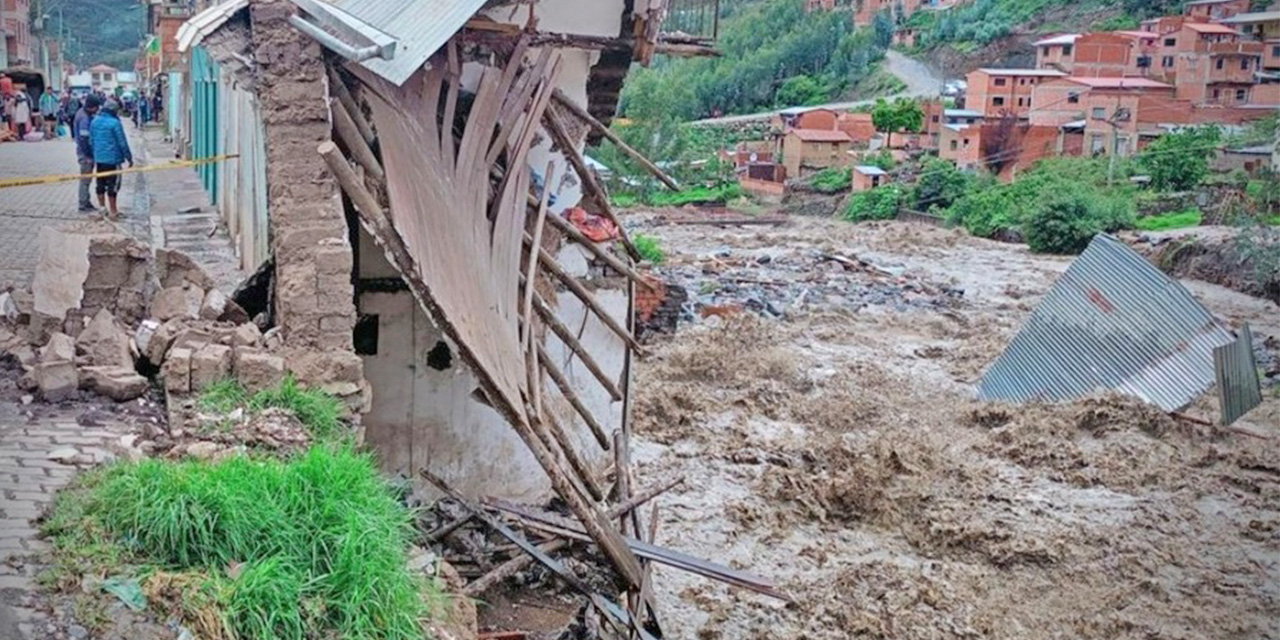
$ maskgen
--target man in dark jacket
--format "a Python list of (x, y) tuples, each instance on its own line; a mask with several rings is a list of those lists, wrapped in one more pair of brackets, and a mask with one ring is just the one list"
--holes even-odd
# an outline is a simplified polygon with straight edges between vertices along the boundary
[(99, 207), (106, 207), (108, 217), (114, 220), (119, 218), (117, 195), (122, 178), (118, 173), (103, 176), (103, 173), (118, 172), (126, 162), (131, 167), (133, 160), (122, 122), (119, 117), (120, 103), (114, 99), (108, 99), (104, 104), (98, 116), (94, 118), (90, 126), (93, 156), (97, 175), (96, 186)]
[[(94, 157), (90, 126), (101, 105), (101, 101), (95, 95), (88, 95), (83, 106), (76, 111), (72, 123), (72, 135), (76, 145), (77, 156), (81, 175), (91, 175), (94, 171)], [(79, 211), (84, 212), (96, 211), (91, 200), (90, 193), (92, 182), (91, 176), (80, 179), (79, 196)]]

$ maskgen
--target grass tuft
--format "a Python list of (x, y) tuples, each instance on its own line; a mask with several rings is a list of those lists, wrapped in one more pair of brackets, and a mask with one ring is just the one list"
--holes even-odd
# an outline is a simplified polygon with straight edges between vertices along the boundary
[(655, 237), (643, 234), (637, 234), (632, 240), (642, 259), (654, 264), (661, 264), (665, 259), (665, 253), (661, 247), (659, 240)]
[(1202, 213), (1197, 209), (1192, 208), (1181, 212), (1139, 218), (1134, 225), (1137, 229), (1147, 231), (1160, 231), (1200, 226), (1203, 219)]
[(168, 575), (155, 571), (194, 572), (203, 577), (187, 581), (185, 592), (203, 593), (217, 612), (216, 621), (239, 640), (302, 640), (337, 637), (347, 640), (409, 640), (423, 637), (421, 622), (427, 615), (428, 587), (406, 570), (406, 552), (412, 537), (412, 516), (377, 473), (374, 459), (345, 445), (322, 445), (287, 461), (240, 456), (221, 462), (144, 460), (93, 471), (71, 491), (60, 497), (46, 526), (60, 557), (77, 558), (88, 546), (114, 547), (113, 558), (147, 567), (156, 577)]
[(225, 379), (216, 382), (209, 386), (201, 393), (198, 403), (201, 409), (226, 413), (231, 412), (236, 408), (244, 405), (247, 398), (246, 390), (235, 379)]
[(292, 411), (316, 439), (327, 440), (340, 436), (344, 432), (342, 427), (343, 405), (339, 399), (320, 390), (304, 388), (291, 376), (287, 376), (279, 386), (250, 395), (237, 381), (230, 379), (217, 382), (205, 389), (197, 402), (202, 409), (227, 413), (239, 407), (245, 407), (250, 411), (256, 412), (268, 408), (280, 408)]

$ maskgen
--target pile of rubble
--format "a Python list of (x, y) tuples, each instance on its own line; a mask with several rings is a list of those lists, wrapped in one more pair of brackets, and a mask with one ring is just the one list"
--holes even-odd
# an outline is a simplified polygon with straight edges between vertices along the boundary
[(271, 350), (281, 347), (277, 329), (261, 330), (266, 317), (252, 318), (215, 286), (212, 279), (184, 253), (160, 248), (153, 256), (144, 244), (103, 223), (79, 223), (40, 232), (41, 251), (30, 291), (7, 285), (0, 293), (0, 354), (14, 358), (24, 372), (17, 384), (24, 389), (37, 392), (47, 403), (71, 399), (80, 389), (124, 402), (140, 397), (152, 386), (147, 374), (161, 373), (163, 391), (179, 396), (198, 392), (216, 381), (233, 378), (252, 391), (279, 384), (285, 374), (285, 359)]

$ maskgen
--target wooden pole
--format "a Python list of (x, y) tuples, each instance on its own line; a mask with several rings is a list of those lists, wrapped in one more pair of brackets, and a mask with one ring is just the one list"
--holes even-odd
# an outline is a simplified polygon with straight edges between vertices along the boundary
[(375, 144), (376, 136), (371, 125), (364, 116), (348, 87), (342, 79), (338, 71), (331, 69), (329, 74), (330, 84), (334, 94), (352, 119), (361, 136), (371, 148)]
[[(462, 591), (462, 595), (473, 598), (477, 597), (484, 593), (490, 588), (527, 567), (534, 561), (534, 557), (523, 553), (500, 565), (488, 573), (467, 584)], [(549, 553), (561, 550), (569, 545), (570, 541), (563, 539), (557, 539), (541, 544), (538, 549), (545, 553)]]
[(607, 391), (615, 401), (621, 401), (624, 396), (614, 380), (607, 375), (582, 344), (562, 322), (555, 316), (554, 312), (536, 291), (533, 300), (535, 310), (543, 321), (580, 360)]
[[(552, 454), (541, 442), (530, 424), (520, 418), (518, 411), (512, 410), (509, 415), (502, 407), (494, 407), (509, 417), (509, 421), (547, 474), (555, 491), (561, 496), (592, 539), (597, 543), (629, 586), (639, 586), (642, 579), (642, 572), (637, 558), (617, 531), (605, 526), (607, 520), (597, 508), (584, 500), (565, 473), (558, 465)], [(365, 187), (332, 141), (325, 141), (319, 145), (318, 151), (325, 160), (339, 185), (348, 195), (357, 208), (362, 222), (387, 254), (389, 260), (406, 281), (418, 302), (430, 311), (438, 313), (438, 308), (430, 303), (429, 289), (418, 273), (411, 255), (385, 213)], [(419, 473), (430, 479), (435, 477), (424, 469)], [(485, 393), (496, 393), (491, 389), (485, 389)]]
[[(602, 307), (592, 294), (578, 279), (566, 272), (563, 268), (547, 250), (539, 246), (538, 249), (540, 264), (554, 275), (590, 309), (599, 317), (601, 321), (632, 349), (639, 352), (644, 352), (643, 348), (629, 332), (610, 314)], [(530, 246), (532, 239), (526, 234), (525, 238), (526, 246)]]
[(602, 123), (570, 98), (562, 90), (558, 89), (552, 94), (555, 100), (606, 138), (626, 154), (635, 160), (671, 190), (680, 191), (680, 185), (642, 154), (628, 145), (609, 128)]
[(626, 265), (618, 258), (606, 250), (599, 247), (596, 243), (585, 236), (570, 222), (558, 215), (547, 215), (547, 221), (572, 240), (585, 248), (615, 271), (634, 281), (647, 289), (651, 290), (655, 287), (636, 271)]
[(385, 181), (386, 177), (385, 173), (374, 153), (359, 131), (352, 118), (340, 101), (331, 101), (331, 108), (334, 118), (334, 126), (339, 137), (355, 159), (363, 168), (367, 174), (379, 182)]
[(542, 415), (545, 419), (545, 425), (555, 443), (563, 450), (565, 456), (571, 467), (575, 471), (594, 500), (599, 501), (604, 500), (604, 493), (600, 483), (587, 461), (583, 459), (574, 447), (563, 427), (550, 409), (544, 409)]
[(578, 397), (565, 376), (560, 370), (550, 359), (542, 345), (538, 344), (540, 364), (552, 379), (559, 389), (562, 395), (582, 418), (589, 428), (602, 448), (606, 450), (610, 449), (610, 442), (603, 427)]

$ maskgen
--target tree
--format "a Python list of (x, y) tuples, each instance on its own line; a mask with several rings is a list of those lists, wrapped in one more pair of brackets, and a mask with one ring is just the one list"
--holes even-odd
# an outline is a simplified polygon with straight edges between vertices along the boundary
[(817, 81), (807, 75), (798, 75), (786, 80), (778, 90), (776, 99), (779, 106), (801, 106), (819, 103), (825, 99), (827, 95), (825, 88)]
[(877, 130), (882, 132), (917, 131), (923, 126), (924, 114), (920, 106), (913, 100), (905, 98), (899, 98), (891, 103), (882, 98), (877, 100), (872, 112), (872, 118), (873, 124)]
[(1181, 191), (1192, 188), (1199, 184), (1208, 173), (1208, 160), (1212, 156), (1221, 137), (1221, 131), (1215, 126), (1190, 128), (1161, 136), (1139, 154), (1138, 161), (1140, 167), (1150, 175), (1152, 185), (1161, 190)]
[(966, 194), (974, 181), (972, 175), (958, 170), (952, 162), (939, 158), (931, 158), (923, 166), (913, 194), (914, 207), (920, 211), (928, 211), (933, 208), (944, 209)]
[(854, 194), (850, 199), (844, 215), (845, 219), (856, 222), (870, 220), (888, 220), (896, 217), (904, 194), (897, 185), (887, 185)]
[(894, 23), (892, 18), (887, 10), (882, 10), (876, 14), (873, 20), (873, 29), (875, 36), (875, 41), (876, 45), (883, 48), (887, 48), (892, 42), (894, 30)]
[(1023, 235), (1031, 251), (1040, 253), (1077, 254), (1084, 250), (1095, 235), (1102, 232), (1114, 231), (1132, 224), (1132, 203), (1083, 189), (1055, 189), (1042, 195), (1041, 199), (1022, 225)]

